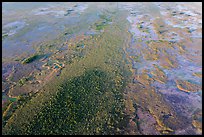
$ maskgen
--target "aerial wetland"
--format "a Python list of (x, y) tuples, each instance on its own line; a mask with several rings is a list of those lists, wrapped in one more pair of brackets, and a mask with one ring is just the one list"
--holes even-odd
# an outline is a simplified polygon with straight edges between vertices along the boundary
[(133, 2), (111, 2), (107, 3), (103, 2), (96, 3), (86, 2), (46, 2), (42, 3), (32, 2), (28, 3), (2, 2), (2, 135), (9, 135), (202, 135), (202, 3), (196, 2), (187, 3), (181, 2)]

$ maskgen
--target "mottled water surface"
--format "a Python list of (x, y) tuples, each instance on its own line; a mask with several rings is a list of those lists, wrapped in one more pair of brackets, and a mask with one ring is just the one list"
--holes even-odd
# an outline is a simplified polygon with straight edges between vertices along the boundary
[(130, 2), (108, 3), (102, 2), (98, 3), (80, 2), (28, 2), (2, 2), (2, 118), (3, 134), (35, 134), (56, 135), (63, 134), (67, 135), (78, 134), (90, 135), (97, 134), (154, 135), (193, 135), (202, 134), (202, 3), (196, 2), (185, 3), (167, 2)]

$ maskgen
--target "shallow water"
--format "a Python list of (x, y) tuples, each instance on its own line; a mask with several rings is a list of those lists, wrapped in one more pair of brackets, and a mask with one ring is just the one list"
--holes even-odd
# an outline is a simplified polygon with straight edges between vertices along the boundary
[[(187, 117), (186, 121), (189, 121), (196, 110), (198, 109), (202, 110), (201, 103), (202, 87), (200, 91), (194, 92), (186, 93), (178, 89), (175, 80), (179, 79), (182, 80), (187, 81), (193, 84), (198, 85), (201, 87), (202, 83), (202, 78), (199, 78), (193, 74), (195, 73), (202, 72), (202, 66), (198, 62), (202, 63), (201, 62), (201, 54), (193, 52), (202, 48), (201, 42), (195, 48), (191, 47), (195, 45), (192, 44), (188, 45), (188, 41), (186, 36), (197, 39), (202, 38), (199, 31), (200, 31), (201, 27), (198, 21), (201, 17), (200, 15), (194, 13), (195, 11), (179, 4), (175, 4), (178, 6), (173, 6), (170, 8), (171, 3), (156, 3), (150, 7), (145, 7), (146, 11), (142, 15), (136, 12), (134, 15), (130, 14), (127, 18), (131, 25), (129, 32), (132, 33), (132, 42), (128, 50), (130, 56), (140, 56), (140, 61), (136, 62), (132, 59), (132, 68), (136, 70), (135, 76), (142, 75), (145, 70), (151, 80), (152, 76), (149, 72), (154, 71), (153, 63), (154, 64), (158, 65), (163, 71), (167, 78), (167, 80), (164, 84), (155, 80), (150, 85), (155, 89), (157, 93), (162, 95), (165, 100), (171, 104), (171, 107), (176, 110), (175, 112), (182, 117)], [(144, 43), (149, 40), (154, 40), (158, 42), (158, 40), (164, 40), (169, 42), (180, 43), (185, 42), (184, 46), (186, 52), (182, 54), (178, 52), (179, 48), (175, 45), (174, 48), (168, 48), (164, 43), (163, 46), (166, 52), (165, 54), (160, 50), (157, 55), (164, 55), (169, 57), (167, 58), (175, 57), (174, 61), (179, 66), (167, 69), (161, 67), (162, 62), (166, 64), (164, 57), (162, 60), (162, 56), (154, 60), (149, 60), (144, 57), (153, 52), (152, 47)], [(164, 26), (167, 31), (159, 35), (155, 23), (155, 19), (160, 19), (160, 22), (165, 22)], [(144, 27), (148, 26), (147, 22), (151, 22), (154, 26), (150, 25), (148, 28), (150, 33), (144, 33), (137, 28), (141, 21), (145, 22)], [(170, 16), (171, 11), (184, 12), (183, 15)], [(177, 31), (187, 28), (195, 30), (189, 34), (182, 30), (182, 34)], [(137, 6), (130, 5), (126, 4), (125, 8), (131, 11), (133, 11)], [(200, 61), (194, 62), (192, 60), (188, 60), (192, 57), (186, 58), (190, 55), (193, 56)], [(145, 20), (144, 16), (145, 13), (151, 19)], [(149, 13), (149, 10), (155, 10), (156, 12)], [(191, 123), (185, 124), (190, 126)], [(138, 40), (142, 38), (142, 42)], [(176, 133), (180, 131), (177, 129)], [(165, 10), (169, 8), (171, 10)], [(158, 6), (160, 8), (155, 8)], [(188, 17), (185, 16), (188, 15)]]
[[(3, 3), (4, 8), (3, 17), (3, 26), (2, 31), (9, 35), (3, 39), (3, 57), (10, 57), (21, 54), (24, 52), (28, 52), (32, 53), (31, 46), (34, 43), (39, 43), (45, 40), (51, 40), (55, 38), (63, 31), (66, 26), (70, 26), (76, 24), (81, 21), (80, 15), (87, 10), (88, 6), (87, 4), (78, 4), (78, 6), (73, 8), (75, 9), (73, 14), (69, 16), (65, 16), (66, 11), (69, 7), (73, 7), (73, 4), (65, 3), (65, 5), (62, 3), (43, 3), (42, 5), (38, 3), (32, 3), (28, 4), (24, 3)], [(8, 21), (14, 16), (18, 16), (21, 18), (11, 22)], [(10, 10), (14, 7), (15, 13), (10, 14)], [(27, 12), (22, 12), (22, 10), (29, 11)], [(14, 51), (11, 49), (17, 49)]]

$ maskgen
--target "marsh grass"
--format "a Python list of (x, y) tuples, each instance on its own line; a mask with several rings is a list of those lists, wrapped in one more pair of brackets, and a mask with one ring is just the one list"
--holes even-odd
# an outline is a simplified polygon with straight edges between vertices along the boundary
[(34, 97), (33, 97), (24, 105), (17, 109), (13, 115), (9, 119), (7, 123), (3, 128), (3, 134), (79, 134), (123, 134), (125, 126), (127, 125), (128, 117), (123, 113), (124, 107), (123, 92), (130, 75), (129, 70), (126, 65), (126, 61), (122, 54), (124, 54), (123, 47), (128, 42), (123, 39), (127, 39), (128, 35), (126, 35), (128, 25), (125, 19), (125, 12), (121, 13), (117, 13), (113, 19), (115, 23), (110, 26), (106, 26), (104, 33), (87, 41), (86, 45), (88, 45), (85, 49), (85, 56), (82, 58), (77, 57), (63, 69), (61, 75), (57, 77), (45, 85), (41, 91)]

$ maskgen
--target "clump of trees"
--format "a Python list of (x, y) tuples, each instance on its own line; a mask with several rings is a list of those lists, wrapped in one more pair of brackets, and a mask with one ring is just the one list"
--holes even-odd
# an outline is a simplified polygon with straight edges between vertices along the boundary
[(22, 64), (26, 64), (32, 62), (38, 58), (40, 56), (36, 54), (33, 55), (27, 58), (22, 61)]

